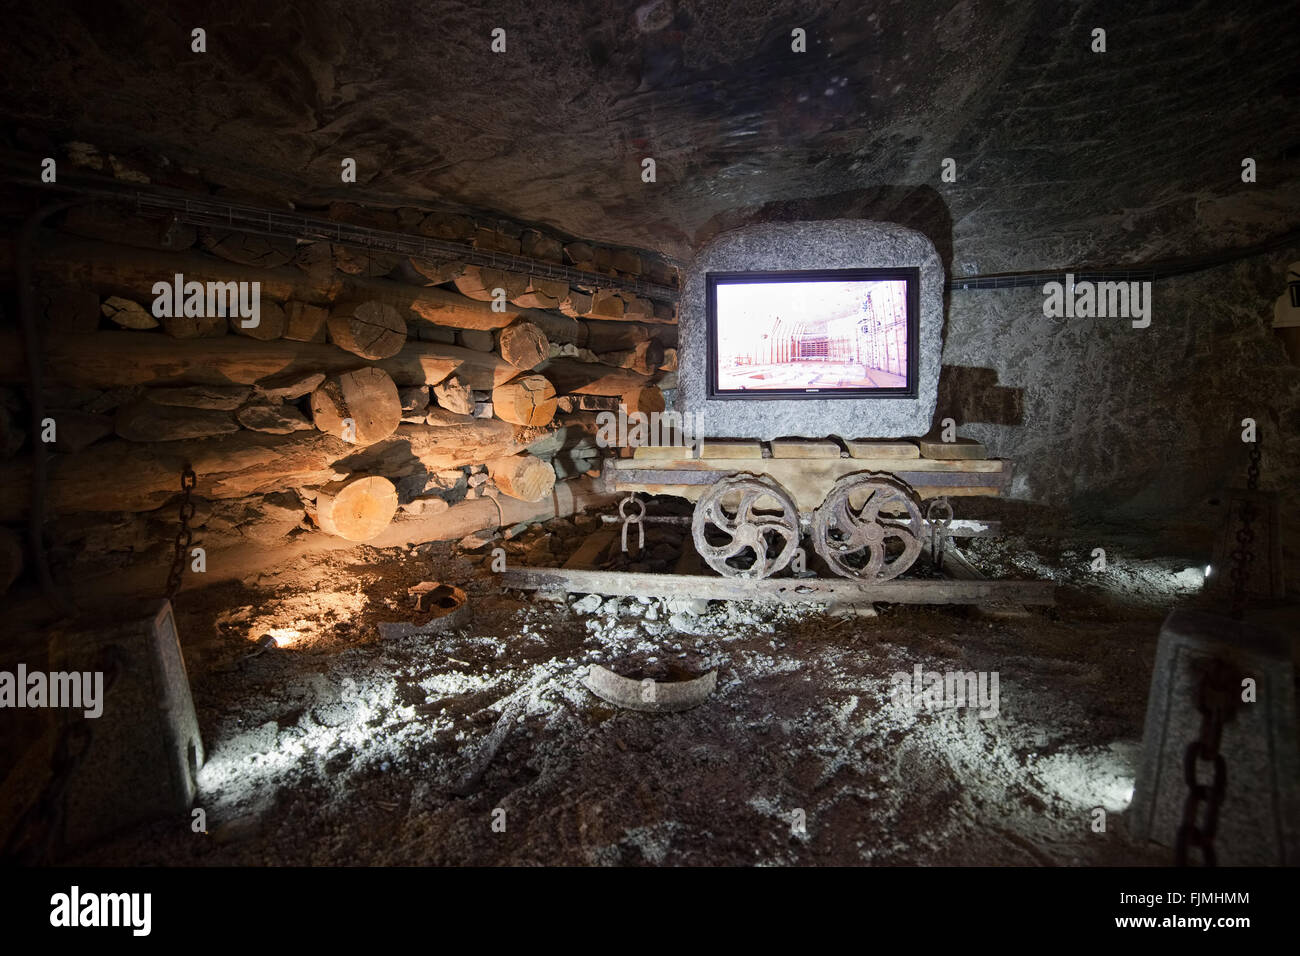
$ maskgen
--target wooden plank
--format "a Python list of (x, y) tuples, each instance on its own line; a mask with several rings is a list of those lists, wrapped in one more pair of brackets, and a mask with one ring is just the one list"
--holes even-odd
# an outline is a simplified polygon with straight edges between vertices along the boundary
[(705, 439), (701, 445), (701, 458), (748, 461), (762, 459), (762, 451), (761, 444), (756, 440), (742, 441), (717, 441)]
[(895, 442), (863, 440), (847, 440), (845, 444), (851, 457), (858, 459), (891, 459), (895, 458), (910, 459), (920, 458), (920, 451), (915, 442), (909, 441), (901, 441)]
[[(52, 277), (67, 285), (125, 296), (144, 303), (153, 301), (153, 284), (181, 272), (187, 281), (259, 281), (262, 294), (278, 301), (293, 299), (325, 306), (348, 294), (377, 299), (437, 326), (485, 330), (502, 328), (521, 318), (535, 318), (539, 311), (511, 306), (498, 313), (489, 302), (478, 302), (448, 290), (413, 285), (389, 279), (351, 276), (336, 272), (331, 264), (325, 277), (311, 275), (293, 266), (266, 268), (243, 265), (195, 251), (172, 252), (131, 248), (112, 243), (46, 235), (32, 266), (37, 274)], [(12, 256), (13, 241), (0, 239), (0, 261)]]
[[(810, 511), (820, 504), (836, 480), (844, 475), (862, 472), (881, 472), (893, 475), (909, 484), (922, 500), (940, 495), (997, 497), (1002, 494), (1012, 463), (999, 459), (942, 461), (921, 459), (759, 459), (756, 444), (753, 458), (706, 458), (710, 445), (706, 442), (704, 449), (706, 460), (688, 460), (638, 461), (634, 459), (621, 459), (612, 463), (612, 475), (617, 490), (638, 490), (650, 494), (671, 494), (696, 502), (718, 477), (730, 472), (768, 475), (780, 483), (794, 498), (801, 510)], [(680, 484), (674, 477), (681, 474)]]
[[(797, 473), (812, 469), (838, 475), (867, 471), (957, 473), (973, 473), (1000, 476), (1007, 462), (1002, 459), (939, 460), (931, 459), (822, 459), (816, 460), (764, 459), (762, 465), (754, 466), (753, 461), (761, 457), (760, 443), (716, 442), (705, 439), (703, 446), (707, 460), (669, 459), (653, 467), (669, 470), (694, 471), (726, 471), (731, 463), (738, 469), (752, 470), (756, 467), (774, 474)], [(722, 454), (722, 445), (736, 445), (744, 453)], [(619, 464), (620, 469), (635, 469), (641, 467), (628, 460)]]
[(958, 437), (952, 442), (934, 441), (924, 438), (918, 440), (920, 452), (923, 458), (935, 460), (980, 460), (988, 458), (987, 449), (983, 444), (973, 439)]
[[(344, 372), (368, 363), (356, 356), (332, 345), (281, 340), (260, 341), (237, 336), (177, 340), (166, 335), (127, 331), (103, 331), (89, 334), (51, 336), (45, 347), (48, 378), (66, 385), (101, 388), (137, 385), (209, 385), (252, 384), (273, 376), (302, 372)], [(519, 371), (494, 354), (453, 346), (410, 340), (396, 355), (374, 364), (385, 371), (401, 386), (436, 384), (454, 374), (472, 388), (488, 390), (517, 376)], [(17, 331), (0, 331), (0, 381), (11, 382), (27, 379)]]
[(633, 460), (671, 461), (680, 460), (694, 460), (694, 450), (688, 446), (637, 446), (633, 452)]
[(988, 581), (902, 580), (865, 584), (847, 579), (813, 578), (775, 578), (751, 580), (700, 575), (684, 575), (562, 569), (514, 568), (501, 573), (504, 587), (528, 590), (561, 590), (578, 593), (595, 593), (613, 596), (646, 596), (755, 601), (765, 603), (855, 603), (870, 602), (918, 604), (1054, 603), (1054, 583), (1042, 581)]
[(841, 449), (837, 442), (825, 440), (779, 439), (770, 442), (773, 457), (781, 459), (840, 459)]
[[(988, 581), (987, 577), (957, 548), (953, 542), (947, 541), (943, 552), (942, 572), (950, 579), (969, 582)], [(999, 619), (1021, 619), (1031, 616), (1023, 602), (1009, 600), (1005, 602), (998, 602), (996, 606), (982, 607), (979, 613), (984, 616)], [(928, 538), (922, 547), (933, 565), (934, 555)]]

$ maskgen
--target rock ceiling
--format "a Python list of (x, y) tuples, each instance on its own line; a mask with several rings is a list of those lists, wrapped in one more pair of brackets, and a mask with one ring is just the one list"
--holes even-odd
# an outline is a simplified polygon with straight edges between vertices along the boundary
[[(377, 2), (229, 0), (220, 4), (91, 1), (33, 5), (8, 19), (1, 114), (12, 147), (82, 140), (155, 167), (164, 160), (195, 168), (212, 182), (271, 192), (307, 205), (335, 198), (491, 211), (586, 237), (655, 249), (680, 258), (720, 230), (761, 218), (866, 216), (924, 227), (956, 274), (1131, 261), (1229, 248), (1285, 232), (1296, 224), (1300, 195), (1300, 29), (1290, 5), (1258, 2), (894, 2), (807, 0), (650, 0), (646, 2)], [(339, 182), (343, 157), (357, 159), (358, 184)], [(1242, 158), (1257, 160), (1258, 183), (1241, 183)], [(194, 27), (206, 30), (207, 53), (189, 49)], [(807, 52), (791, 52), (791, 30), (806, 30)], [(506, 52), (491, 53), (491, 31), (506, 29)], [(939, 180), (946, 157), (956, 160), (956, 183)], [(656, 182), (641, 182), (644, 157), (656, 160)], [(1106, 30), (1106, 53), (1091, 52), (1095, 28)]]

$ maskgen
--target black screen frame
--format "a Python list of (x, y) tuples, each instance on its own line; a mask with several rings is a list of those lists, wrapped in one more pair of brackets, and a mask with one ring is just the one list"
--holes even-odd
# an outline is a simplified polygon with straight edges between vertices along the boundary
[[(919, 391), (919, 357), (920, 267), (894, 267), (809, 270), (706, 272), (706, 376), (708, 400), (820, 400), (865, 399), (917, 399)], [(904, 280), (906, 285), (907, 357), (907, 382), (905, 388), (885, 388), (722, 390), (718, 387), (718, 359), (717, 288), (719, 284), (826, 281), (875, 281), (879, 280)]]

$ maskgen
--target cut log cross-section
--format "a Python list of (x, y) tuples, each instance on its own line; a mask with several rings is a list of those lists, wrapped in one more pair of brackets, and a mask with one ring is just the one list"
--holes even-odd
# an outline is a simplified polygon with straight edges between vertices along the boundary
[(318, 429), (341, 439), (361, 445), (369, 445), (388, 437), (397, 429), (402, 417), (401, 401), (394, 381), (381, 369), (369, 367), (326, 379), (312, 394), (311, 403), (314, 423)]
[(501, 288), (506, 299), (512, 300), (525, 294), (529, 287), (529, 276), (486, 267), (468, 266), (462, 274), (453, 281), (459, 293), (469, 298), (486, 303), (496, 298), (496, 290)]
[(548, 357), (549, 344), (545, 335), (535, 324), (521, 320), (502, 330), (499, 337), (499, 350), (504, 359), (519, 370), (528, 371), (534, 368)]
[(273, 300), (263, 296), (259, 302), (257, 324), (246, 327), (244, 323), (253, 320), (236, 314), (229, 315), (227, 319), (231, 332), (262, 341), (269, 341), (282, 338), (287, 327), (287, 319), (283, 308)]
[(396, 489), (392, 482), (382, 476), (352, 476), (347, 479), (325, 485), (318, 492), (316, 500), (316, 515), (319, 526), (327, 533), (353, 541), (365, 541), (374, 538), (388, 527), (396, 511), (398, 500)]
[(543, 375), (525, 375), (492, 390), (492, 403), (496, 416), (507, 422), (518, 425), (537, 427), (549, 424), (554, 416), (557, 405), (555, 388)]
[(398, 353), (406, 342), (406, 325), (400, 313), (393, 306), (374, 300), (353, 300), (335, 306), (328, 319), (328, 328), (331, 340), (338, 346), (363, 358), (375, 360), (388, 358)]
[(553, 467), (535, 456), (525, 454), (487, 462), (488, 473), (502, 493), (519, 500), (531, 502), (538, 501), (550, 494), (555, 485), (556, 475)]

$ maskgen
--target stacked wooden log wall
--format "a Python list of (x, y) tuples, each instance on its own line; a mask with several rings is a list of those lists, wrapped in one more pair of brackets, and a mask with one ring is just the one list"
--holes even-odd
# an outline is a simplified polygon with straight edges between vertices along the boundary
[[(104, 204), (74, 208), (39, 236), (34, 265), (43, 338), (45, 415), (55, 423), (47, 503), (63, 538), (92, 551), (130, 551), (147, 545), (170, 522), (184, 462), (198, 473), (199, 523), (212, 537), (274, 540), (292, 533), (328, 533), (361, 541), (377, 536), (391, 516), (431, 515), (462, 499), (498, 495), (539, 501), (555, 483), (598, 467), (594, 412), (624, 404), (646, 411), (661, 409), (675, 377), (676, 306), (593, 284), (580, 285), (456, 262), (429, 262), (321, 242), (302, 242), (169, 224)], [(673, 271), (642, 253), (562, 238), (515, 224), (410, 209), (380, 210), (335, 203), (328, 214), (339, 221), (423, 235), (568, 265), (587, 272), (676, 285)], [(28, 508), (29, 435), (21, 395), (26, 376), (18, 330), (0, 328), (0, 520), (15, 529)], [(154, 285), (180, 274), (186, 282), (259, 282), (260, 323), (246, 329), (238, 316), (154, 316)], [(0, 242), (0, 269), (12, 276), (15, 248), (12, 240)], [(508, 304), (494, 308), (493, 289), (504, 289)]]

